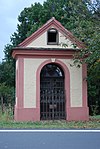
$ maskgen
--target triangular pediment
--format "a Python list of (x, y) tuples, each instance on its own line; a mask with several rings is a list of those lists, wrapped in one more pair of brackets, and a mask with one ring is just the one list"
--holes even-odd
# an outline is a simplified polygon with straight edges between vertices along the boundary
[[(71, 49), (75, 48), (76, 45), (76, 48), (84, 48), (84, 44), (81, 42), (75, 37), (74, 37), (72, 33), (63, 27), (59, 21), (57, 21), (54, 17), (52, 18), (40, 28), (30, 36), (23, 41), (23, 42), (18, 45), (21, 47), (34, 47), (41, 48), (39, 47), (44, 48), (66, 48)], [(50, 40), (53, 40), (52, 38), (57, 38), (57, 39), (57, 43), (56, 43), (53, 41), (53, 44), (52, 42), (48, 42), (48, 39), (50, 35)], [(57, 35), (54, 33), (49, 34), (48, 31), (55, 32), (53, 31), (57, 31)], [(53, 34), (55, 37), (52, 36)], [(54, 39), (55, 41), (56, 39)], [(57, 36), (59, 37), (56, 37)]]

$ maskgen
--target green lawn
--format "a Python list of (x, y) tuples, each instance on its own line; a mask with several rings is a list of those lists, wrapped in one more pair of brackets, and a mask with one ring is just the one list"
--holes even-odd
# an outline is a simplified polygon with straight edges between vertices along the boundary
[(34, 128), (32, 129), (36, 128), (37, 129), (42, 128), (46, 129), (45, 128), (51, 129), (55, 128), (58, 129), (56, 128), (61, 129), (61, 128), (72, 129), (92, 129), (90, 128), (95, 129), (100, 129), (100, 115), (96, 116), (91, 116), (89, 121), (82, 122), (82, 121), (75, 122), (75, 121), (68, 122), (64, 121), (49, 121), (33, 122), (17, 122), (13, 120), (11, 115), (7, 114), (3, 114), (3, 116), (1, 113), (0, 118), (0, 128), (25, 128), (29, 129)]

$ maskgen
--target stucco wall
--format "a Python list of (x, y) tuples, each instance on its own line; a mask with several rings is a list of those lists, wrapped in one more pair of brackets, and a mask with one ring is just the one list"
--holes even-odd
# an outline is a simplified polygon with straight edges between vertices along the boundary
[(18, 95), (17, 91), (18, 93), (18, 58), (16, 61), (16, 98), (15, 102), (16, 100), (16, 104), (17, 106)]
[(72, 42), (68, 39), (66, 39), (66, 38), (63, 34), (59, 32), (59, 45), (47, 45), (47, 32), (45, 32), (41, 35), (27, 46), (28, 47), (36, 47), (40, 48), (38, 47), (49, 48), (63, 48), (61, 47), (65, 48), (66, 47), (62, 46), (62, 43), (67, 44), (66, 48), (73, 48)]
[(77, 67), (73, 65), (73, 60), (68, 59), (70, 60), (64, 59), (60, 59), (60, 61), (62, 61), (65, 65), (66, 63), (67, 68), (68, 67), (70, 74), (70, 103), (71, 107), (82, 107), (82, 66), (79, 68), (77, 68)]
[(42, 62), (46, 60), (47, 59), (29, 59), (25, 58), (24, 61), (24, 108), (35, 108), (36, 106), (36, 73), (37, 69)]
[[(48, 59), (33, 59), (25, 58), (24, 61), (24, 108), (35, 108), (36, 106), (36, 73), (37, 69), (41, 63), (45, 61), (46, 60)], [(68, 60), (66, 59), (58, 59), (61, 61), (65, 64), (66, 64), (69, 70), (70, 74), (70, 103), (71, 107), (82, 107), (82, 67), (78, 68), (74, 66), (70, 66), (73, 65), (73, 61), (69, 59)]]

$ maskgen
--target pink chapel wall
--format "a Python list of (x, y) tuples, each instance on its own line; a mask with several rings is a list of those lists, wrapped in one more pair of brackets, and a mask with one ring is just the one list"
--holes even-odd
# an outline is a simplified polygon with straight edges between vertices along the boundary
[(66, 98), (66, 120), (88, 120), (88, 115), (87, 98), (87, 83), (85, 79), (87, 74), (86, 73), (86, 67), (85, 63), (82, 67), (82, 105), (80, 106), (73, 106), (71, 105), (70, 92), (70, 72), (68, 66), (67, 67), (63, 60), (62, 61), (58, 59), (46, 59), (39, 65), (37, 70), (36, 71), (36, 103), (36, 107), (25, 107), (24, 102), (25, 95), (24, 92), (24, 66), (24, 60), (27, 58), (20, 57), (22, 58), (18, 58), (17, 62), (16, 73), (16, 97), (15, 114), (15, 120), (18, 121), (40, 121), (40, 74), (41, 70), (43, 67), (45, 65), (52, 62), (53, 63), (60, 65), (60, 66), (63, 70), (65, 74), (65, 80)]

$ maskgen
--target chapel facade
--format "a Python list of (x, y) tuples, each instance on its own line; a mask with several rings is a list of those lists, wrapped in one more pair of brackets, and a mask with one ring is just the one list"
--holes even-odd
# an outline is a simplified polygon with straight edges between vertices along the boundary
[(16, 121), (29, 121), (52, 120), (61, 120), (63, 119), (69, 121), (73, 120), (77, 121), (82, 120), (89, 120), (89, 111), (87, 103), (87, 83), (86, 79), (87, 75), (87, 64), (81, 64), (79, 68), (74, 65), (74, 54), (81, 49), (85, 48), (84, 44), (77, 39), (73, 34), (62, 26), (60, 22), (59, 22), (53, 17), (48, 21), (40, 28), (30, 36), (27, 38), (15, 48), (13, 48), (12, 55), (16, 60), (16, 101), (15, 108), (14, 117)]

